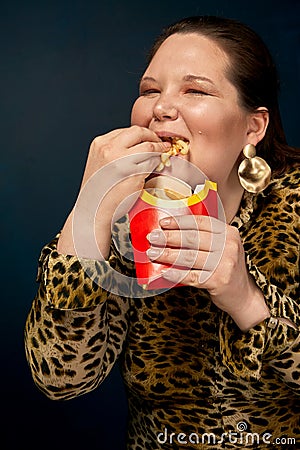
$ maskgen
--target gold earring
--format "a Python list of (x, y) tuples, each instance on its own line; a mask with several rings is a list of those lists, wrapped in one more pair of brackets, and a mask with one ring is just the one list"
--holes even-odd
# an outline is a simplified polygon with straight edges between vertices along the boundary
[(251, 144), (247, 144), (243, 149), (243, 153), (245, 158), (241, 163), (238, 169), (238, 174), (240, 183), (245, 190), (252, 193), (259, 193), (263, 191), (268, 185), (270, 181), (271, 177), (271, 169), (265, 160), (257, 156), (256, 155), (256, 150), (255, 146)]

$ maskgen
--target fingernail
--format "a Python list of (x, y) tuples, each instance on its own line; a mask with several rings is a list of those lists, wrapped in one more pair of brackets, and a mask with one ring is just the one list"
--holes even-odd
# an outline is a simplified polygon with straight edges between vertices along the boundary
[(163, 233), (161, 231), (157, 230), (148, 233), (146, 237), (149, 242), (157, 242), (162, 240), (163, 238)]
[(164, 218), (160, 220), (160, 222), (161, 226), (167, 226), (171, 224), (171, 218)]
[(155, 249), (157, 248), (150, 247), (146, 252), (148, 257), (151, 259), (153, 258), (157, 258), (160, 255), (161, 251), (160, 249)]
[(169, 148), (171, 147), (171, 143), (166, 141), (161, 142), (163, 143), (164, 147)]

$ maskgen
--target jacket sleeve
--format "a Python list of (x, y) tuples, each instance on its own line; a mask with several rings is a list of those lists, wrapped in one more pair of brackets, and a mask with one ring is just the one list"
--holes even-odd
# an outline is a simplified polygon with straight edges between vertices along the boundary
[[(262, 221), (258, 218), (255, 225), (251, 225), (251, 233), (263, 241), (264, 237), (271, 237), (268, 250), (262, 248), (263, 242), (254, 244), (252, 239), (246, 246), (246, 250), (248, 270), (263, 293), (271, 314), (271, 318), (264, 321), (245, 333), (239, 330), (230, 317), (224, 313), (220, 328), (220, 342), (222, 358), (226, 366), (235, 374), (248, 380), (259, 380), (262, 376), (263, 370), (267, 367), (273, 371), (295, 392), (300, 393), (300, 314), (299, 291), (299, 239), (300, 219), (299, 214), (300, 194), (298, 185), (296, 188), (290, 187), (276, 190), (271, 200), (265, 203), (263, 210)], [(274, 215), (273, 211), (281, 213)], [(282, 212), (281, 205), (285, 205)]]
[(68, 399), (85, 393), (97, 387), (108, 374), (122, 350), (127, 331), (127, 313), (129, 306), (129, 283), (121, 283), (116, 291), (116, 272), (130, 274), (131, 267), (118, 253), (112, 243), (109, 259), (103, 262), (88, 260), (83, 261), (74, 256), (62, 255), (57, 252), (56, 247), (58, 237), (43, 249), (39, 262), (38, 280), (39, 288), (27, 318), (25, 329), (25, 348), (27, 358), (35, 384), (51, 399)]

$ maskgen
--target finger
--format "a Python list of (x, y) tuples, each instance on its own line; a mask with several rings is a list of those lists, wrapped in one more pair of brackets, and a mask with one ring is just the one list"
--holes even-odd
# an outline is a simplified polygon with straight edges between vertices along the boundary
[(167, 151), (170, 148), (171, 144), (170, 142), (162, 142), (164, 141), (155, 142), (145, 141), (147, 142), (143, 142), (131, 147), (132, 148), (128, 149), (128, 153), (134, 153), (138, 152), (143, 153), (158, 153), (160, 154)]
[(159, 164), (161, 160), (160, 159), (160, 154), (154, 153), (152, 153), (148, 158), (144, 158), (137, 162), (135, 168), (135, 173), (138, 174), (151, 174), (156, 168)]
[(140, 143), (147, 142), (147, 141), (152, 142), (162, 142), (160, 138), (152, 131), (147, 128), (135, 125), (123, 130), (121, 134), (119, 134), (118, 139), (119, 145), (128, 149)]
[(152, 232), (148, 234), (147, 239), (152, 245), (173, 247), (178, 248), (194, 249), (198, 250), (207, 251), (215, 251), (224, 247), (224, 238), (223, 234), (214, 234), (210, 232), (194, 230), (161, 230), (157, 229)]
[(100, 138), (113, 138), (119, 135), (124, 132), (127, 128), (116, 128), (118, 129), (114, 129), (108, 132), (103, 135), (97, 136)]
[[(148, 129), (142, 127), (135, 126), (128, 128), (123, 128), (115, 129), (105, 134), (97, 136), (94, 138), (91, 144), (91, 147), (100, 147), (113, 141), (117, 141), (118, 147), (130, 149), (135, 146), (141, 143), (147, 143), (149, 144), (141, 148), (141, 151), (158, 151), (163, 152), (171, 146), (171, 143), (167, 142), (163, 142), (155, 133)], [(150, 145), (155, 142), (160, 144), (160, 146), (153, 148)]]
[(163, 248), (155, 247), (150, 247), (146, 252), (150, 260), (161, 263), (166, 264), (173, 266), (178, 266), (191, 269), (193, 268), (198, 269), (209, 271), (215, 270), (219, 263), (222, 255), (222, 251), (207, 252), (190, 249), (175, 249), (167, 247)]
[(105, 134), (96, 136), (91, 143), (91, 149), (103, 146), (105, 144), (115, 138), (119, 136), (123, 131), (124, 133), (124, 129), (115, 129)]
[[(153, 172), (161, 162), (160, 156), (162, 152), (166, 150), (166, 144), (169, 145), (169, 143), (160, 142), (156, 143), (150, 142), (145, 142), (132, 147), (126, 153), (126, 160), (124, 160), (124, 163), (133, 174), (140, 174), (144, 173), (149, 174)], [(123, 166), (123, 171), (125, 168)], [(129, 169), (129, 165), (131, 166)]]
[(160, 160), (160, 153), (146, 152), (145, 153), (141, 152), (136, 153), (130, 153), (115, 159), (114, 162), (123, 172), (133, 173), (131, 174), (143, 173), (142, 167), (148, 167), (152, 168), (151, 173), (156, 166)]
[(160, 224), (163, 229), (169, 229), (192, 230), (198, 230), (210, 232), (218, 234), (224, 233), (226, 230), (226, 224), (220, 220), (210, 216), (200, 215), (183, 215), (181, 216), (171, 217), (167, 217), (161, 220)]
[(180, 284), (201, 288), (206, 288), (208, 287), (207, 283), (211, 276), (212, 276), (213, 272), (209, 271), (201, 270), (177, 269), (173, 267), (169, 269), (164, 269), (161, 273), (163, 278), (176, 284), (182, 283)]

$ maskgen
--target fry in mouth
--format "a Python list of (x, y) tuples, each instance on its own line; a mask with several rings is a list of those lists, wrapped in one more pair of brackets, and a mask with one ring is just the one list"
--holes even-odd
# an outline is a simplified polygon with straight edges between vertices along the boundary
[(167, 141), (171, 143), (171, 146), (169, 150), (161, 154), (161, 161), (157, 168), (156, 167), (156, 171), (161, 171), (165, 168), (163, 167), (168, 167), (171, 165), (170, 158), (171, 156), (175, 156), (179, 154), (186, 155), (189, 151), (189, 143), (188, 141), (183, 139), (184, 138), (172, 137), (171, 137), (164, 138), (164, 141)]

